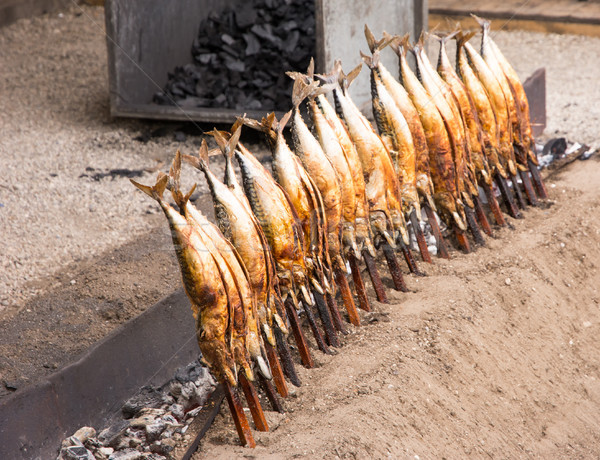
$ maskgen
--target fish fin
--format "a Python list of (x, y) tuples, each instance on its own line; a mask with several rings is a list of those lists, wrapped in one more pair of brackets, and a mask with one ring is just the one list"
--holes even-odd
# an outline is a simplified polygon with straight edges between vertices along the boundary
[(454, 37), (457, 42), (457, 50), (460, 50), (464, 45), (466, 43), (474, 36), (475, 36), (477, 32), (476, 31), (472, 31), (468, 32), (459, 31)]
[(491, 21), (480, 17), (472, 13), (471, 12), (471, 17), (486, 31), (490, 31)]
[(163, 173), (158, 173), (157, 180), (154, 186), (150, 186), (144, 185), (130, 178), (130, 182), (144, 193), (160, 202), (161, 201), (168, 182), (168, 176)]
[(198, 169), (200, 169), (200, 161), (198, 157), (196, 157), (186, 154), (184, 154), (182, 158), (183, 158), (183, 160), (194, 167)]
[(294, 110), (290, 110), (283, 116), (277, 125), (276, 130), (278, 134), (282, 134), (284, 129), (288, 122)]
[(365, 38), (366, 38), (369, 49), (372, 53), (374, 52), (377, 46), (377, 42), (372, 32), (367, 25), (366, 23), (364, 27)]
[(303, 78), (295, 78), (294, 81), (292, 97), (292, 103), (295, 108), (299, 107), (303, 100), (309, 97), (314, 97), (313, 94), (319, 83), (316, 81), (307, 82), (307, 76), (300, 74)]
[(354, 69), (350, 71), (346, 77), (347, 85), (348, 88), (360, 73), (362, 69), (362, 63), (361, 61)]
[(195, 183), (190, 189), (187, 194), (186, 193), (183, 197), (183, 202), (186, 203), (189, 201), (192, 195), (196, 189), (197, 188), (197, 184)]
[(241, 122), (244, 125), (256, 130), (260, 131), (264, 131), (263, 126), (262, 128), (262, 123), (257, 120), (249, 118), (242, 116), (243, 117), (238, 117), (237, 120)]
[(169, 181), (174, 189), (179, 189), (180, 185), (181, 161), (181, 154), (179, 150), (177, 150), (171, 165), (169, 172)]
[[(199, 161), (200, 169), (204, 170), (208, 170), (209, 160), (209, 156), (208, 147), (207, 143), (205, 139), (203, 139), (200, 147), (198, 153), (198, 157)], [(215, 140), (218, 136), (226, 145), (227, 141), (221, 137), (220, 133), (216, 132), (217, 136), (216, 135)], [(218, 147), (221, 147), (220, 143)], [(219, 143), (219, 141), (216, 142)]]
[(242, 123), (238, 124), (236, 120), (236, 123), (232, 126), (230, 139), (227, 145), (226, 155), (229, 157), (231, 156), (230, 152), (235, 150), (240, 139), (241, 135), (242, 127)]
[(314, 79), (314, 72), (315, 66), (314, 59), (315, 58), (311, 57), (308, 68), (307, 69), (306, 75), (312, 80)]
[[(227, 148), (228, 142), (224, 134), (216, 129), (211, 130), (209, 133), (215, 140), (219, 148), (222, 152), (225, 152)], [(206, 158), (206, 161), (208, 165), (208, 158)]]
[(370, 69), (374, 69), (378, 66), (379, 62), (379, 51), (375, 49), (372, 56), (365, 55), (361, 50), (360, 54), (364, 62)]

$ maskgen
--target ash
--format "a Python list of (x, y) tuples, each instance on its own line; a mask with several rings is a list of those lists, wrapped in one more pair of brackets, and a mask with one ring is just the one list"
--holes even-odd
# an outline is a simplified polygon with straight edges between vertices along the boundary
[(201, 409), (210, 395), (214, 391), (216, 383), (206, 367), (202, 365), (199, 359), (186, 366), (178, 369), (173, 378), (161, 387), (145, 386), (124, 404), (121, 410), (121, 416), (114, 417), (105, 428), (98, 432), (92, 427), (82, 427), (71, 436), (63, 441), (57, 460), (164, 460), (172, 458), (171, 453), (182, 440), (191, 422)]
[(285, 75), (285, 71), (305, 71), (315, 51), (315, 27), (314, 4), (313, 0), (259, 0), (238, 4), (235, 9), (227, 8), (218, 13), (214, 12), (199, 25), (199, 33), (192, 46), (191, 51), (193, 62), (173, 70), (164, 89), (154, 95), (154, 103), (166, 105), (178, 105), (185, 108), (196, 107), (215, 107), (242, 110), (289, 110), (292, 80)]

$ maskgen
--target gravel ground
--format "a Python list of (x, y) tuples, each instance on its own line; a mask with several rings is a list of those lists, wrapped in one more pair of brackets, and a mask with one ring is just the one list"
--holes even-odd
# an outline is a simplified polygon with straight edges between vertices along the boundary
[[(29, 300), (51, 286), (54, 275), (71, 264), (90, 260), (108, 250), (132, 241), (154, 228), (166, 229), (156, 205), (132, 188), (127, 176), (133, 175), (142, 182), (151, 182), (156, 168), (169, 161), (177, 147), (188, 154), (197, 149), (201, 137), (187, 134), (185, 141), (175, 140), (174, 125), (111, 119), (109, 115), (103, 8), (82, 6), (61, 13), (21, 21), (0, 30), (0, 95), (0, 163), (3, 173), (0, 179), (0, 296), (0, 313), (15, 313)], [(519, 32), (496, 32), (495, 39), (521, 76), (526, 77), (541, 65), (547, 68), (548, 108), (547, 136), (566, 136), (573, 141), (595, 143), (600, 115), (600, 85), (594, 84), (600, 69), (600, 38)], [(157, 128), (167, 133), (144, 142), (135, 139)], [(188, 169), (184, 178), (188, 186), (194, 181), (204, 184), (199, 174)]]

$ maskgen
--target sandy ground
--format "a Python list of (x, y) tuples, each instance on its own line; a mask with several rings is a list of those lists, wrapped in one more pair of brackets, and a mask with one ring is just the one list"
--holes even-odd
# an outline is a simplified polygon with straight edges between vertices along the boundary
[[(394, 297), (399, 305), (378, 306), (386, 315), (351, 336), (336, 358), (316, 355), (323, 367), (301, 373), (305, 385), (287, 403), (290, 411), (274, 433), (260, 437), (259, 455), (284, 456), (431, 457), (483, 456), (588, 458), (600, 456), (597, 419), (599, 391), (597, 384), (598, 275), (593, 261), (598, 259), (598, 162), (576, 163), (551, 189), (556, 206), (529, 211), (523, 221), (515, 222), (516, 231), (502, 230), (486, 249), (450, 262), (436, 261), (424, 279), (407, 278), (413, 293)], [(89, 345), (179, 286), (179, 276), (165, 222), (156, 205), (132, 188), (128, 176), (148, 183), (178, 147), (187, 154), (196, 150), (201, 138), (189, 126), (109, 119), (103, 9), (91, 7), (74, 8), (63, 13), (18, 22), (0, 30), (0, 166), (0, 347), (0, 381), (18, 389), (65, 365)], [(600, 39), (502, 31), (494, 37), (523, 78), (545, 65), (548, 79), (548, 137), (561, 136), (590, 144), (597, 142), (600, 88), (595, 82), (600, 69)], [(255, 454), (237, 448), (230, 424), (222, 418), (210, 432), (202, 453), (222, 458)], [(189, 168), (185, 172), (185, 185), (204, 181)], [(11, 392), (2, 384), (0, 398)]]
[(286, 402), (287, 414), (268, 413), (272, 432), (256, 434), (258, 447), (254, 450), (241, 448), (226, 405), (207, 435), (194, 459), (262, 458), (266, 459), (317, 458), (391, 458), (395, 459), (464, 458), (543, 458), (588, 459), (600, 457), (600, 357), (598, 353), (600, 326), (600, 185), (600, 160), (574, 164), (557, 179), (549, 181), (554, 205), (546, 209), (529, 210), (522, 221), (511, 220), (515, 230), (504, 229), (475, 253), (467, 255), (455, 253), (451, 261), (438, 260), (426, 268), (427, 278), (406, 278), (411, 292), (404, 294), (390, 290), (391, 304), (380, 304), (372, 300), (378, 313), (363, 315), (365, 326), (353, 331), (335, 357), (314, 352), (319, 368), (301, 371), (302, 386)]

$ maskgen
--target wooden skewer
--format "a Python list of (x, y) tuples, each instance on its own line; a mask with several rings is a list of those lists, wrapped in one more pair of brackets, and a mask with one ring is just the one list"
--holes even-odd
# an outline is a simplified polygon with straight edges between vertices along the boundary
[(492, 186), (484, 181), (482, 181), (481, 184), (487, 199), (489, 205), (497, 225), (502, 227), (506, 226), (506, 222), (502, 213), (499, 205), (493, 190)]
[(242, 371), (239, 376), (239, 380), (251, 413), (255, 426), (258, 431), (268, 432), (269, 428), (256, 390), (251, 382), (249, 382)]
[(466, 253), (470, 253), (471, 251), (470, 245), (465, 232), (459, 229), (460, 228), (455, 228), (455, 235), (461, 249)]
[(515, 175), (510, 174), (511, 182), (512, 182), (514, 191), (517, 198), (517, 203), (520, 209), (525, 209), (527, 205), (525, 199), (521, 190), (521, 188), (518, 183), (517, 176)]
[(475, 219), (475, 214), (473, 208), (465, 205), (464, 207), (467, 224), (468, 228), (472, 235), (476, 243), (481, 246), (485, 246), (485, 241), (483, 237)]
[(284, 398), (288, 396), (288, 392), (287, 385), (285, 381), (282, 368), (274, 348), (269, 342), (265, 340), (264, 343), (268, 360), (275, 385), (280, 395)]
[(360, 272), (359, 260), (354, 253), (350, 253), (348, 257), (348, 261), (350, 265), (353, 280), (359, 303), (359, 307), (365, 311), (369, 312), (371, 310), (369, 302), (366, 293), (365, 285)]
[(313, 290), (313, 296), (315, 299), (317, 307), (325, 332), (325, 337), (327, 342), (329, 346), (338, 347), (340, 346), (333, 323), (330, 312), (323, 295)]
[(493, 232), (484, 210), (480, 197), (473, 197), (473, 198), (477, 220), (480, 224), (483, 231), (489, 236), (493, 236)]
[(281, 413), (285, 412), (282, 405), (277, 396), (276, 391), (272, 384), (270, 380), (266, 379), (261, 373), (257, 373), (260, 383), (274, 411)]
[(425, 204), (423, 208), (427, 214), (428, 220), (435, 238), (436, 238), (438, 253), (439, 257), (446, 259), (450, 259), (447, 245), (443, 236), (440, 229), (437, 219), (434, 212), (429, 205)]
[(254, 439), (247, 419), (244, 413), (243, 407), (235, 390), (227, 380), (222, 383), (225, 391), (225, 395), (227, 399), (232, 417), (242, 446), (246, 446), (252, 448), (257, 447)]
[[(410, 272), (416, 275), (421, 276), (425, 275), (418, 269), (417, 263), (409, 247), (401, 240), (399, 245)], [(386, 258), (387, 260), (387, 255)]]
[(284, 303), (290, 324), (298, 349), (301, 361), (304, 366), (308, 368), (313, 368), (314, 364), (307, 342), (301, 327), (293, 299), (289, 296)]
[(349, 322), (355, 326), (360, 326), (360, 318), (358, 314), (346, 276), (344, 268), (336, 264), (334, 268), (335, 280), (340, 292), (343, 302), (348, 314)]
[(284, 373), (288, 378), (292, 384), (298, 387), (302, 385), (296, 371), (287, 340), (283, 332), (275, 324), (274, 333), (278, 352), (281, 359), (281, 364), (282, 364)]
[(547, 191), (537, 167), (529, 158), (528, 160), (528, 165), (532, 176), (533, 184), (535, 188), (537, 194), (540, 199), (544, 200), (548, 199)]
[(502, 196), (505, 204), (507, 208), (507, 212), (511, 217), (520, 219), (522, 216), (515, 203), (512, 194), (508, 185), (505, 178), (498, 174), (495, 179)]
[(384, 303), (388, 303), (387, 295), (380, 277), (377, 267), (373, 258), (367, 249), (363, 249), (362, 253), (373, 287), (375, 291), (376, 295), (378, 301)]
[(326, 301), (330, 311), (333, 321), (335, 328), (344, 335), (349, 334), (345, 327), (341, 317), (336, 299), (332, 293), (326, 292)]
[(306, 301), (302, 302), (304, 309), (309, 325), (315, 339), (318, 347), (323, 353), (327, 354), (331, 353), (318, 327), (313, 313), (310, 305), (308, 305)]
[(382, 245), (382, 249), (388, 265), (389, 271), (393, 281), (396, 290), (404, 292), (409, 292), (404, 280), (402, 273), (400, 269), (399, 264), (394, 251), (389, 244), (386, 243)]
[(421, 256), (424, 262), (432, 263), (431, 255), (430, 255), (426, 240), (420, 225), (419, 219), (417, 217), (416, 211), (414, 208), (411, 212), (409, 217), (412, 225), (413, 231), (415, 235)]
[(519, 170), (519, 174), (522, 181), (527, 199), (530, 205), (534, 206), (538, 206), (538, 202), (528, 171), (523, 171)]

